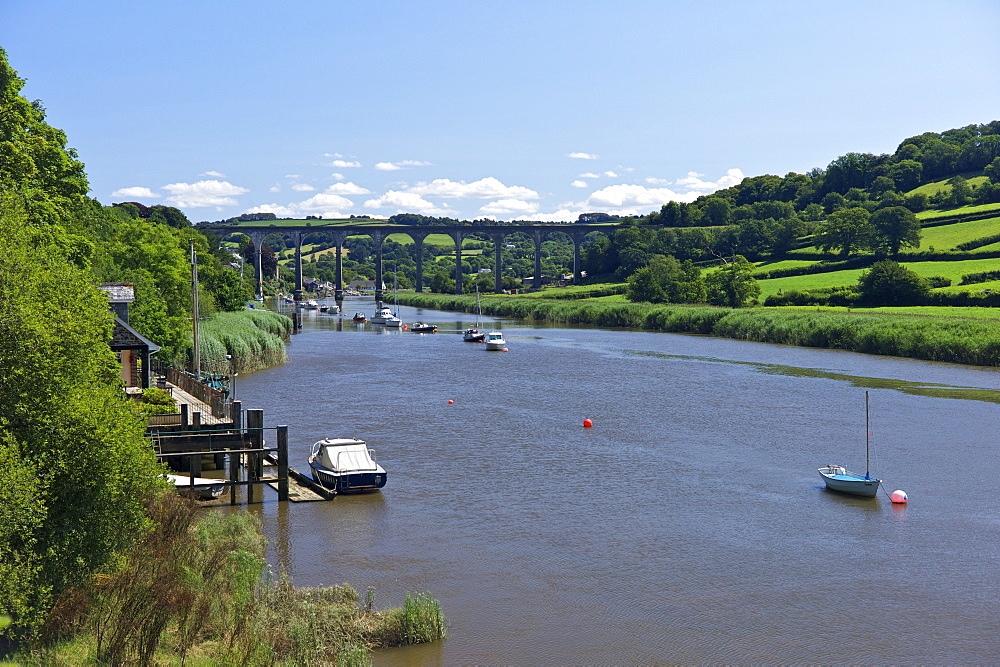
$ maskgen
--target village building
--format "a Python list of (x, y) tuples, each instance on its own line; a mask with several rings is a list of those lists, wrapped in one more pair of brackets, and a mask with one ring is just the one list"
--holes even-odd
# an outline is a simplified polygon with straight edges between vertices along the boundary
[(108, 294), (110, 308), (115, 314), (115, 324), (110, 345), (121, 364), (121, 378), (127, 391), (132, 388), (144, 389), (150, 387), (151, 367), (151, 355), (159, 351), (160, 347), (137, 332), (129, 323), (129, 304), (135, 301), (134, 285), (124, 283), (109, 283), (98, 286)]

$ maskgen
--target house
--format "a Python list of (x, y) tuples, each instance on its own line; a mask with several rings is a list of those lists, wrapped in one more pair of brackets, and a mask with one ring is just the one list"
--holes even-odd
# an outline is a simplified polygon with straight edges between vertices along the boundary
[[(371, 280), (365, 280), (357, 279), (350, 282), (347, 287), (348, 289), (358, 291), (366, 291), (375, 289), (375, 281)], [(384, 283), (382, 288), (385, 289)]]
[(159, 346), (139, 334), (129, 323), (129, 304), (135, 300), (134, 286), (126, 283), (109, 283), (98, 286), (108, 294), (110, 308), (115, 314), (115, 323), (110, 345), (121, 364), (121, 378), (126, 388), (150, 388), (150, 356), (160, 350)]

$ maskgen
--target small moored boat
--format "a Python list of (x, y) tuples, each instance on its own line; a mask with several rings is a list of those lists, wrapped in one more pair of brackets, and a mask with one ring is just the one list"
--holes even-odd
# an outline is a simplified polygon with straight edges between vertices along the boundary
[(868, 413), (869, 396), (867, 390), (865, 394), (866, 418), (866, 473), (862, 475), (850, 472), (843, 465), (830, 464), (817, 470), (825, 482), (827, 489), (862, 497), (871, 498), (876, 496), (881, 480), (872, 478), (870, 474), (870, 449), (869, 445), (870, 431)]
[(359, 323), (363, 323), (367, 321), (367, 319), (364, 313), (358, 312), (353, 317), (353, 321)]
[(485, 341), (486, 349), (492, 351), (503, 351), (506, 347), (506, 341), (504, 340), (502, 332), (498, 331), (490, 331), (485, 336)]
[(436, 333), (438, 329), (436, 325), (419, 322), (415, 322), (409, 327), (412, 332), (423, 333)]
[(468, 328), (463, 333), (463, 340), (466, 342), (483, 342), (485, 337), (485, 333), (480, 331), (476, 328)]
[(386, 324), (388, 320), (392, 319), (394, 316), (391, 309), (387, 307), (380, 307), (370, 320), (374, 324)]
[(340, 493), (358, 493), (376, 491), (386, 484), (386, 470), (375, 462), (373, 453), (363, 440), (348, 438), (328, 438), (314, 443), (309, 460), (313, 478), (324, 487)]

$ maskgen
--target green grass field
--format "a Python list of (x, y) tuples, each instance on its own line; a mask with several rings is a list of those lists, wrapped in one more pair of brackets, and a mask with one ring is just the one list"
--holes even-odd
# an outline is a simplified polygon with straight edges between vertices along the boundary
[(954, 249), (960, 244), (976, 239), (1000, 234), (1000, 217), (984, 219), (925, 228), (921, 231), (921, 243), (919, 248), (913, 249), (904, 249), (904, 253), (920, 252), (932, 248), (937, 251)]

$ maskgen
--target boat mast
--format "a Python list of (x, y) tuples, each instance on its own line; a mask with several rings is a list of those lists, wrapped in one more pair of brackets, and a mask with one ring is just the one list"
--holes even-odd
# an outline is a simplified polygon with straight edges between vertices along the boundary
[(870, 458), (869, 441), (870, 435), (869, 412), (869, 392), (865, 391), (866, 401), (866, 475), (866, 479), (870, 479)]

